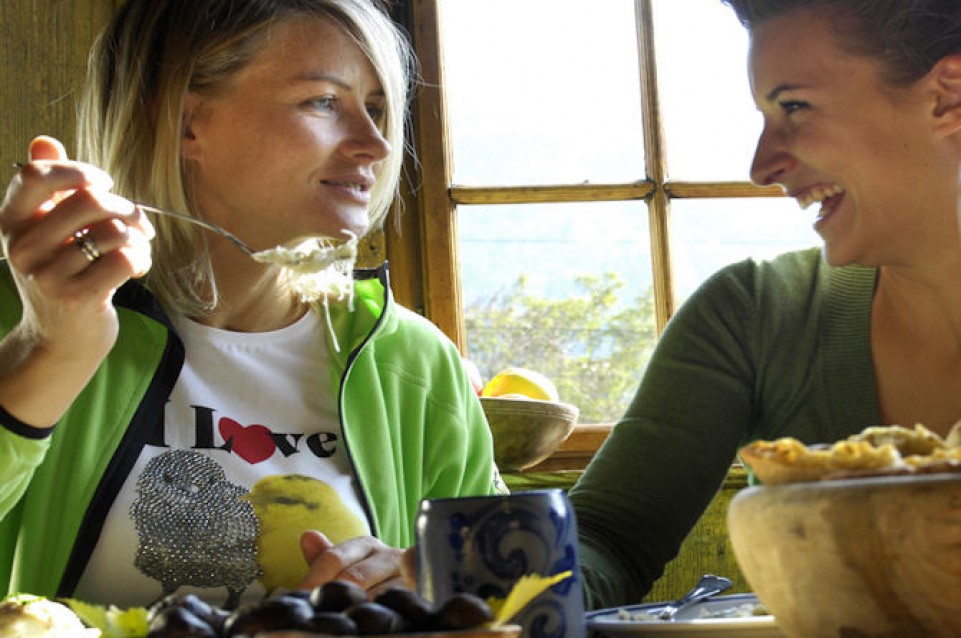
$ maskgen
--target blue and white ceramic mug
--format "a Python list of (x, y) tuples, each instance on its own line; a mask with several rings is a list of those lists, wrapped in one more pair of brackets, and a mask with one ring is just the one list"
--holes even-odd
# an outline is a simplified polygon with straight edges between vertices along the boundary
[(585, 638), (585, 626), (582, 584), (577, 555), (577, 531), (574, 513), (565, 493), (558, 488), (492, 496), (423, 500), (416, 521), (418, 589), (425, 598), (435, 603), (459, 592), (469, 592), (486, 599), (490, 597), (504, 598), (518, 580), (528, 574), (550, 576), (569, 570), (572, 576), (554, 585), (530, 602), (513, 621), (523, 627), (522, 638)]

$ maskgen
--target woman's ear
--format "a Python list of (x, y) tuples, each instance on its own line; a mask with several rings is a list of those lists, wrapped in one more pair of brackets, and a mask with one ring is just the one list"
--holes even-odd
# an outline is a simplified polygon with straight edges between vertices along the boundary
[(941, 59), (932, 69), (932, 77), (935, 83), (935, 107), (933, 113), (936, 120), (936, 130), (943, 135), (950, 135), (961, 130), (961, 54), (952, 54)]
[(192, 92), (188, 92), (185, 97), (184, 102), (184, 110), (183, 117), (181, 146), (184, 159), (189, 160), (195, 160), (199, 158), (200, 154), (200, 145), (195, 128), (198, 121), (198, 112), (200, 111), (202, 102), (201, 98)]

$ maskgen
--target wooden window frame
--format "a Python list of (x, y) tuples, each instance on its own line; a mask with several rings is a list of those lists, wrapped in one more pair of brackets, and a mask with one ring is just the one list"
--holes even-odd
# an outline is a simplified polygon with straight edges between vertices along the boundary
[[(653, 31), (652, 0), (635, 0), (646, 179), (631, 183), (504, 186), (472, 186), (453, 184), (452, 156), (446, 106), (440, 14), (444, 0), (406, 0), (399, 5), (398, 17), (408, 28), (420, 66), (421, 82), (412, 106), (413, 144), (417, 160), (411, 164), (403, 200), (405, 211), (386, 232), (387, 252), (398, 278), (392, 278), (393, 291), (400, 302), (426, 315), (465, 353), (467, 343), (463, 313), (457, 242), (457, 206), (461, 204), (508, 204), (646, 200), (648, 206), (656, 324), (659, 335), (675, 310), (669, 226), (671, 200), (689, 198), (743, 198), (784, 196), (780, 187), (760, 187), (749, 182), (689, 182), (668, 180), (664, 133), (661, 120)], [(553, 458), (541, 465), (548, 469), (580, 468), (609, 434), (611, 424), (580, 425)]]

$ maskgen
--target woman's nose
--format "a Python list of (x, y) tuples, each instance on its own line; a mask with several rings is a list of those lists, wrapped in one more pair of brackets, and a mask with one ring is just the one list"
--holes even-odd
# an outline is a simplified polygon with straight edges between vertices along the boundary
[(353, 157), (368, 158), (372, 161), (379, 161), (388, 157), (392, 149), (389, 143), (375, 121), (365, 111), (362, 115), (358, 115), (345, 141), (344, 147), (347, 154)]
[(792, 154), (787, 150), (778, 133), (765, 127), (759, 138), (750, 171), (752, 181), (758, 185), (765, 186), (782, 182), (786, 173), (790, 171), (795, 161)]

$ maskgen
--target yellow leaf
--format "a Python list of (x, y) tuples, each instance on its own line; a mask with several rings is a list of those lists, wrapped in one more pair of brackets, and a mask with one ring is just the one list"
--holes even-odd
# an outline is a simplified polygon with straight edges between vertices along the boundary
[(489, 598), (487, 602), (494, 614), (494, 620), (488, 623), (488, 627), (497, 627), (507, 623), (512, 619), (532, 600), (551, 586), (572, 576), (572, 571), (568, 570), (549, 577), (532, 574), (522, 576), (513, 587), (505, 599)]

